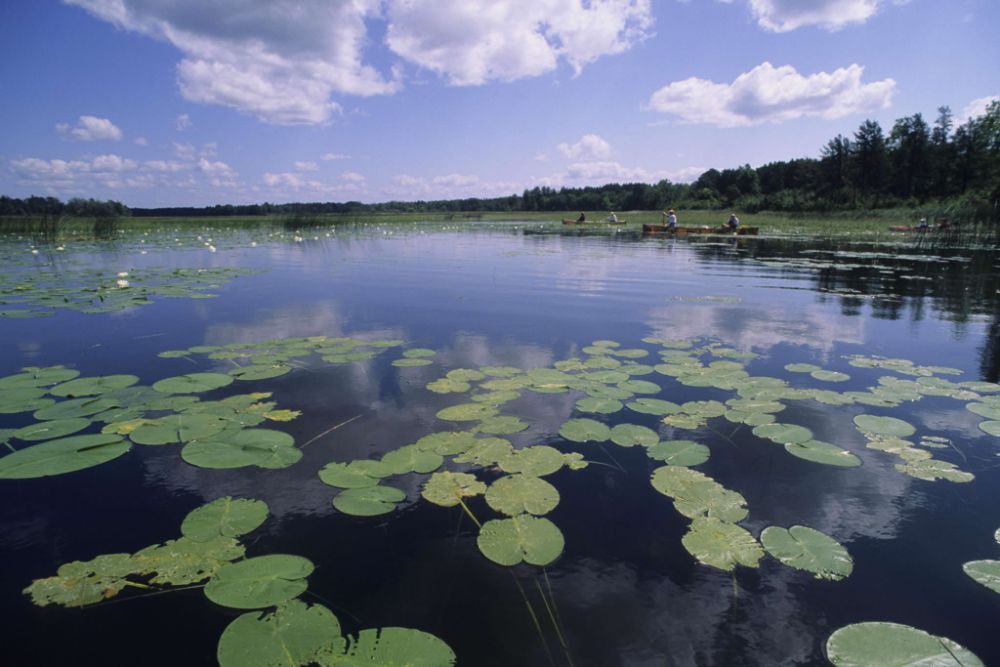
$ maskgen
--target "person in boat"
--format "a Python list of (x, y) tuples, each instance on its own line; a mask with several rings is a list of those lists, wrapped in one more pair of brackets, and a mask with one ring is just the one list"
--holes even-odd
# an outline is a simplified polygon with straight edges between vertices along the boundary
[(618, 219), (614, 211), (611, 211), (609, 216), (606, 218), (607, 222), (612, 223), (617, 223)]
[(731, 231), (735, 232), (741, 223), (735, 213), (731, 213), (731, 214), (726, 224)]
[(669, 209), (667, 216), (667, 226), (671, 229), (675, 229), (677, 225), (677, 217), (674, 209)]
[(917, 227), (917, 231), (926, 231), (929, 227), (928, 222), (926, 218), (921, 218)]
[(586, 222), (586, 216), (584, 212), (581, 212), (577, 219), (576, 218), (576, 222), (581, 223)]

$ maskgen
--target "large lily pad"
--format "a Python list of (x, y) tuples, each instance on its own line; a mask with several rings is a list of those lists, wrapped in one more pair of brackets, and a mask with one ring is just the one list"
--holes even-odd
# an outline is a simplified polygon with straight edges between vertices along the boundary
[(147, 420), (128, 434), (133, 443), (144, 445), (159, 445), (183, 443), (198, 439), (204, 439), (224, 431), (229, 423), (212, 415), (195, 413), (189, 414), (182, 414), (171, 415), (155, 420)]
[(139, 569), (131, 559), (131, 555), (123, 553), (101, 555), (89, 561), (76, 561), (64, 564), (59, 567), (55, 576), (35, 580), (22, 592), (31, 596), (33, 603), (39, 606), (54, 604), (66, 607), (79, 607), (89, 605), (117, 595), (126, 585), (126, 576), (137, 573)]
[(576, 403), (576, 408), (583, 412), (603, 414), (611, 414), (617, 412), (623, 408), (623, 403), (619, 400), (611, 398), (600, 398), (589, 397), (580, 399)]
[(996, 560), (978, 560), (964, 563), (963, 568), (965, 573), (977, 582), (989, 588), (995, 592), (1000, 593), (1000, 561)]
[(914, 434), (917, 430), (910, 424), (902, 420), (896, 418), (884, 416), (876, 416), (864, 414), (854, 417), (854, 422), (857, 428), (864, 433), (883, 436), (891, 436), (904, 438)]
[(789, 529), (771, 525), (762, 532), (760, 540), (769, 554), (788, 566), (813, 573), (818, 579), (840, 580), (850, 575), (853, 568), (853, 562), (848, 552), (839, 542), (819, 531), (803, 526), (793, 526)]
[(225, 496), (199, 507), (188, 514), (182, 523), (181, 530), (183, 535), (197, 542), (204, 542), (220, 536), (235, 538), (251, 532), (261, 525), (268, 517), (268, 507), (265, 502), (253, 499), (234, 499), (229, 496)]
[(435, 415), (440, 419), (450, 421), (478, 421), (490, 418), (496, 416), (498, 410), (493, 406), (482, 403), (469, 403), (449, 407), (440, 411)]
[(455, 455), (466, 451), (476, 443), (476, 435), (470, 432), (460, 431), (456, 432), (446, 431), (429, 434), (419, 439), (414, 445), (419, 449), (436, 453), (443, 456)]
[(382, 457), (382, 461), (393, 475), (400, 475), (413, 472), (420, 473), (429, 473), (441, 466), (444, 460), (441, 455), (421, 448), (414, 444), (405, 446), (389, 452)]
[(173, 394), (184, 394), (201, 393), (227, 386), (233, 382), (234, 378), (230, 375), (218, 373), (193, 373), (160, 380), (152, 385), (153, 389), (162, 393)]
[(686, 467), (700, 465), (709, 459), (710, 451), (708, 447), (702, 444), (687, 440), (669, 440), (660, 442), (647, 449), (647, 454), (651, 459), (665, 462), (669, 465)]
[(100, 395), (131, 386), (138, 382), (139, 378), (133, 375), (111, 375), (106, 376), (79, 378), (57, 385), (50, 390), (51, 395), (62, 397), (78, 397)]
[(423, 487), (422, 496), (427, 500), (439, 506), (450, 507), (458, 505), (463, 498), (479, 495), (486, 491), (486, 485), (476, 479), (474, 475), (466, 473), (458, 473), (447, 471), (433, 473)]
[(629, 447), (637, 445), (648, 447), (655, 445), (659, 442), (659, 437), (657, 433), (650, 428), (634, 424), (619, 424), (611, 429), (611, 441), (623, 447)]
[(434, 635), (409, 628), (385, 627), (387, 628), (362, 630), (356, 638), (350, 637), (341, 641), (333, 652), (321, 652), (318, 662), (321, 667), (453, 667), (456, 661), (456, 656), (449, 646)]
[(747, 516), (746, 501), (741, 494), (727, 489), (717, 482), (704, 474), (686, 467), (673, 466), (667, 465), (654, 470), (650, 481), (656, 490), (673, 499), (675, 507), (681, 514), (690, 518), (709, 517), (732, 523), (742, 520)]
[(23, 441), (32, 442), (59, 438), (74, 434), (88, 427), (93, 422), (85, 418), (71, 418), (58, 420), (42, 421), (13, 431), (10, 436)]
[(907, 625), (884, 622), (865, 622), (846, 626), (835, 631), (829, 638), (826, 645), (828, 660), (837, 667), (982, 667), (983, 663), (969, 650), (947, 638), (935, 636)]
[(759, 437), (771, 440), (779, 444), (798, 443), (802, 443), (807, 442), (813, 439), (813, 433), (808, 429), (799, 425), (775, 423), (758, 426), (753, 429), (753, 434)]
[(242, 609), (252, 609), (270, 606), (295, 598), (307, 589), (306, 579), (313, 571), (313, 564), (308, 560), (299, 556), (282, 554), (273, 554), (248, 559), (222, 566), (203, 589), (207, 598), (220, 605)]
[(301, 458), (301, 451), (295, 448), (292, 436), (282, 432), (265, 429), (240, 429), (232, 431), (224, 431), (205, 440), (196, 440), (188, 443), (181, 451), (182, 458), (187, 462), (198, 467), (220, 469), (235, 468), (253, 465), (265, 468), (283, 468), (292, 465)]
[(0, 391), (29, 387), (46, 387), (71, 380), (80, 375), (79, 371), (61, 366), (53, 366), (42, 368), (34, 367), (25, 369), (20, 373), (6, 376), (0, 379)]
[(543, 515), (548, 513), (558, 505), (560, 497), (556, 488), (547, 482), (537, 477), (518, 474), (501, 476), (486, 489), (485, 500), (489, 506), (500, 513), (510, 516), (516, 516), (524, 513), (536, 515)]
[(28, 479), (63, 474), (93, 467), (117, 458), (129, 450), (130, 444), (117, 435), (94, 434), (74, 436), (49, 441), (20, 450), (0, 458), (0, 479)]
[(396, 504), (406, 499), (406, 493), (396, 487), (377, 485), (363, 488), (348, 489), (333, 498), (333, 506), (343, 513), (355, 516), (376, 516), (391, 512), (396, 508)]
[(604, 424), (591, 419), (581, 418), (583, 419), (571, 419), (565, 422), (560, 428), (559, 433), (563, 438), (576, 442), (584, 442), (593, 441), (600, 442), (609, 440), (611, 436), (611, 429)]
[(765, 553), (757, 541), (745, 528), (714, 518), (695, 518), (682, 540), (685, 549), (701, 562), (725, 571), (731, 571), (738, 565), (755, 568)]
[(100, 413), (110, 409), (120, 407), (120, 403), (113, 399), (102, 396), (97, 397), (89, 397), (67, 400), (55, 403), (49, 399), (41, 399), (49, 402), (33, 412), (33, 417), (40, 420), (50, 420), (86, 417)]
[(273, 612), (266, 614), (256, 611), (243, 614), (229, 624), (220, 637), (216, 655), (220, 667), (303, 667), (316, 663), (323, 652), (332, 651), (341, 637), (340, 625), (333, 613), (323, 605), (309, 605), (298, 600), (291, 600), (278, 606)]
[(979, 427), (983, 432), (993, 436), (1000, 437), (1000, 420), (993, 420), (987, 421), (980, 422)]
[(856, 467), (861, 465), (861, 460), (851, 452), (830, 443), (816, 440), (810, 440), (802, 443), (785, 443), (785, 449), (791, 454), (799, 458), (821, 464), (843, 467)]
[(490, 560), (503, 566), (512, 566), (524, 562), (540, 566), (550, 565), (562, 553), (564, 546), (564, 539), (560, 530), (548, 519), (526, 515), (521, 515), (505, 519), (488, 521), (482, 526), (477, 541), (480, 550)]
[(626, 407), (632, 410), (640, 413), (661, 416), (680, 413), (681, 407), (677, 404), (672, 402), (659, 399), (645, 398), (640, 398), (627, 404)]
[(566, 462), (565, 456), (553, 447), (542, 445), (538, 445), (514, 451), (499, 461), (499, 466), (507, 473), (519, 473), (539, 477), (551, 474), (561, 469)]
[(245, 548), (233, 538), (218, 536), (202, 542), (197, 542), (187, 537), (182, 537), (176, 540), (169, 540), (161, 545), (152, 545), (141, 550), (131, 557), (143, 574), (155, 574), (151, 583), (174, 585), (186, 585), (202, 581), (212, 576), (222, 567), (230, 562), (242, 557), (245, 553)]
[(935, 459), (924, 459), (910, 460), (894, 466), (897, 470), (915, 478), (930, 481), (942, 479), (956, 483), (964, 483), (971, 482), (975, 476), (971, 473), (962, 470), (952, 463)]

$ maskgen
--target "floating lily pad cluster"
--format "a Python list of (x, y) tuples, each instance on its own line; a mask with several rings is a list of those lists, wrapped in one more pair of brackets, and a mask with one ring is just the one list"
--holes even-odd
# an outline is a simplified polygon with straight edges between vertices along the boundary
[(447, 644), (431, 634), (408, 628), (363, 629), (356, 635), (345, 635), (333, 613), (324, 605), (304, 603), (299, 597), (308, 589), (307, 577), (314, 571), (313, 563), (299, 556), (284, 554), (263, 555), (244, 559), (245, 546), (237, 539), (257, 529), (268, 517), (268, 506), (259, 500), (222, 497), (190, 512), (181, 525), (182, 537), (132, 553), (109, 554), (61, 565), (55, 576), (36, 580), (24, 591), (39, 606), (54, 604), (72, 608), (89, 605), (116, 596), (127, 587), (159, 590), (204, 582), (204, 596), (220, 606), (248, 611), (231, 622), (223, 632), (218, 643), (217, 658), (221, 667), (303, 667), (316, 664), (326, 667), (360, 665), (391, 667), (407, 664), (447, 667), (454, 665), (456, 657)]
[(257, 270), (233, 267), (215, 268), (141, 269), (113, 272), (102, 269), (90, 269), (71, 271), (22, 272), (3, 275), (0, 284), (0, 317), (15, 318), (28, 318), (50, 316), (61, 308), (87, 313), (108, 313), (151, 304), (158, 298), (182, 298), (205, 299), (217, 296), (213, 291), (221, 288), (235, 278), (257, 273)]
[(955, 464), (935, 458), (928, 449), (915, 446), (911, 441), (904, 439), (915, 434), (916, 429), (906, 421), (893, 417), (862, 414), (854, 418), (855, 427), (867, 438), (869, 448), (897, 456), (901, 462), (893, 466), (899, 471), (916, 478), (931, 481), (940, 479), (958, 483), (965, 483), (974, 480), (974, 475), (958, 468)]
[(368, 340), (345, 337), (312, 336), (308, 337), (285, 338), (258, 342), (234, 343), (223, 345), (201, 345), (182, 350), (171, 350), (159, 353), (162, 358), (189, 358), (201, 355), (212, 360), (225, 361), (234, 367), (227, 373), (237, 380), (248, 381), (268, 379), (285, 375), (304, 363), (305, 358), (318, 354), (326, 363), (337, 364), (370, 360), (388, 348), (402, 346), (403, 340)]
[(0, 459), (0, 479), (27, 479), (68, 473), (105, 463), (125, 454), (134, 444), (146, 446), (183, 445), (181, 455), (189, 464), (209, 468), (229, 468), (253, 465), (264, 468), (283, 468), (302, 457), (291, 436), (276, 430), (255, 428), (266, 421), (283, 422), (298, 417), (298, 412), (277, 409), (269, 393), (241, 394), (207, 402), (195, 395), (228, 386), (234, 379), (227, 374), (196, 373), (160, 380), (150, 387), (138, 385), (139, 377), (132, 375), (78, 377), (78, 371), (60, 366), (25, 369), (20, 373), (0, 378), (0, 414), (30, 413), (34, 421), (21, 427), (0, 432), (0, 440), (12, 451)]

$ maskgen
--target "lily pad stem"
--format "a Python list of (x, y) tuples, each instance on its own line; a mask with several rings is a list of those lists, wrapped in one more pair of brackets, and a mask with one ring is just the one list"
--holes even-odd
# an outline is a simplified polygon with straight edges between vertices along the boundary
[(5, 441), (3, 443), (11, 452), (15, 452), (17, 451), (9, 442)]
[(531, 619), (535, 627), (543, 646), (550, 665), (555, 667), (555, 663), (536, 614), (525, 592), (513, 570), (509, 570), (528, 610)]
[(482, 524), (474, 515), (468, 507), (460, 497), (457, 499), (462, 508), (480, 530), (482, 528)]
[(568, 645), (563, 635), (559, 624), (537, 577), (534, 580), (534, 581), (547, 612), (551, 623), (556, 632), (557, 636), (565, 654), (568, 662), (571, 667), (574, 665), (570, 654)]
[(299, 446), (299, 450), (303, 448), (333, 431), (363, 416), (360, 414), (338, 424), (315, 436), (306, 442)]
[(617, 467), (621, 472), (626, 473), (625, 469), (621, 465), (610, 453), (604, 446), (603, 444), (600, 444), (599, 447)]

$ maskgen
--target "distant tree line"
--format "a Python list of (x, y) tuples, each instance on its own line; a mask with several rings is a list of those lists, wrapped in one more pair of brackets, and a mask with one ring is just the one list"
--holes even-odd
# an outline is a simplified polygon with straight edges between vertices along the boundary
[(120, 202), (111, 200), (104, 201), (77, 198), (71, 199), (65, 203), (54, 197), (33, 196), (23, 199), (0, 196), (0, 217), (79, 217), (108, 218), (125, 217), (131, 214), (130, 209)]
[(74, 199), (64, 204), (51, 197), (32, 197), (22, 200), (0, 197), (0, 215), (31, 215), (58, 210), (64, 215), (98, 216), (100, 211), (115, 210), (115, 215), (152, 216), (295, 216), (326, 214), (414, 213), (476, 211), (490, 212), (603, 210), (655, 210), (669, 207), (703, 209), (733, 208), (744, 211), (830, 212), (899, 207), (937, 209), (980, 219), (997, 219), (1000, 199), (1000, 102), (993, 102), (982, 115), (956, 126), (949, 107), (938, 108), (938, 116), (931, 125), (919, 113), (896, 120), (887, 134), (877, 121), (865, 120), (849, 138), (839, 134), (822, 147), (818, 158), (803, 158), (769, 163), (756, 168), (747, 165), (723, 170), (709, 169), (688, 185), (662, 180), (657, 183), (613, 183), (595, 187), (567, 188), (536, 187), (507, 197), (416, 201), (394, 201), (372, 204), (351, 201), (278, 204), (222, 205), (204, 207), (128, 208), (117, 202)]

